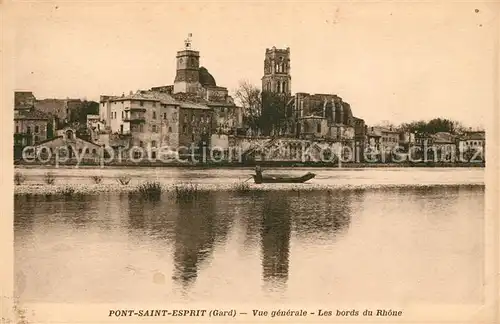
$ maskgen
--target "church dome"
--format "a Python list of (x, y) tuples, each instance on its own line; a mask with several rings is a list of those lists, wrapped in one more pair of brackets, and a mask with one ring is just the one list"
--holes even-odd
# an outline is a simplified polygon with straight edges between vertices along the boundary
[(199, 80), (203, 87), (204, 86), (216, 86), (216, 82), (214, 78), (208, 71), (205, 67), (200, 67), (199, 70)]

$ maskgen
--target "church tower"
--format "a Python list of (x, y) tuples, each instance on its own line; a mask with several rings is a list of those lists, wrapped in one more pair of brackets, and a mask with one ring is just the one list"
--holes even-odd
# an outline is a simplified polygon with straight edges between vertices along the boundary
[(289, 95), (291, 94), (291, 86), (290, 63), (290, 48), (282, 49), (278, 49), (274, 47), (271, 49), (266, 49), (264, 65), (264, 75), (262, 78), (262, 92), (270, 92), (281, 93)]
[(192, 47), (191, 40), (192, 34), (189, 34), (187, 39), (185, 41), (185, 49), (177, 52), (177, 70), (175, 79), (173, 92), (176, 93), (182, 92), (185, 93), (198, 93), (201, 86), (199, 80), (199, 51), (192, 50), (191, 45)]

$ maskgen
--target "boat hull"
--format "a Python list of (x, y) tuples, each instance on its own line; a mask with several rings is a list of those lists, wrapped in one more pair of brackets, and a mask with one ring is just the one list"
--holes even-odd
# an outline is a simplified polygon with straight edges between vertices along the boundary
[(265, 176), (263, 175), (260, 180), (256, 175), (252, 175), (256, 184), (267, 183), (303, 183), (314, 178), (316, 174), (312, 173), (308, 173), (300, 177), (291, 177), (269, 176)]

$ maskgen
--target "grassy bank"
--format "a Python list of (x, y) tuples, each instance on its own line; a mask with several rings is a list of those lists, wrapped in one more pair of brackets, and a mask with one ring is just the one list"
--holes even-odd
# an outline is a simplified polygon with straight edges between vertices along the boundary
[(424, 189), (429, 188), (450, 187), (473, 188), (484, 188), (485, 184), (450, 184), (428, 185), (410, 184), (391, 185), (381, 184), (346, 185), (292, 184), (282, 185), (264, 184), (258, 185), (251, 183), (219, 184), (202, 185), (189, 183), (173, 184), (166, 185), (156, 182), (146, 182), (136, 185), (100, 184), (49, 185), (43, 184), (23, 184), (14, 186), (14, 196), (28, 195), (57, 196), (70, 198), (82, 195), (98, 195), (104, 193), (128, 193), (135, 194), (146, 199), (160, 199), (162, 195), (167, 194), (181, 200), (189, 200), (196, 199), (201, 196), (204, 192), (219, 191), (228, 191), (237, 194), (242, 194), (271, 191), (287, 191), (302, 192), (350, 190), (378, 189), (383, 190), (388, 190), (410, 188), (419, 188)]

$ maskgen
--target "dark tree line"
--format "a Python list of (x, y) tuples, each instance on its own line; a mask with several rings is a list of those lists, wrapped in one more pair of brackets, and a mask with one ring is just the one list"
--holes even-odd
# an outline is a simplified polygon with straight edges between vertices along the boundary
[(399, 126), (400, 129), (404, 131), (432, 134), (440, 132), (448, 132), (454, 134), (462, 133), (467, 130), (460, 122), (447, 119), (439, 118), (435, 118), (428, 121), (421, 120), (408, 123), (404, 123)]

